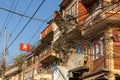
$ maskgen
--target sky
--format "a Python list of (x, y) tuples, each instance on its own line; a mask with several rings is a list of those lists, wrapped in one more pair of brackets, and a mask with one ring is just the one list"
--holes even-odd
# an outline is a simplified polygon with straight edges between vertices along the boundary
[[(34, 17), (36, 19), (32, 19), (25, 29), (24, 29), (21, 34), (20, 32), (29, 20), (30, 18), (22, 16), (12, 13), (8, 11), (2, 10), (5, 9), (7, 9), (14, 12), (26, 15), (31, 17), (35, 12), (38, 7), (42, 2), (44, 0), (0, 0), (0, 45), (0, 54), (2, 55), (4, 47), (4, 31), (6, 26), (7, 32), (7, 41), (6, 41), (8, 49), (7, 53), (6, 60), (8, 64), (12, 64), (13, 63), (12, 59), (16, 56), (22, 53), (23, 54), (27, 53), (19, 50), (19, 44), (22, 43), (28, 43), (32, 45), (39, 41), (40, 40), (40, 36), (41, 30), (42, 32), (47, 25), (47, 22), (45, 20), (49, 21), (50, 20), (53, 18), (53, 14), (55, 10), (58, 10), (59, 12), (59, 4), (60, 4), (62, 0), (45, 0), (45, 1), (40, 8)], [(20, 34), (15, 41), (16, 36), (20, 33)], [(11, 42), (12, 44), (10, 47)], [(2, 7), (3, 9), (1, 9)]]

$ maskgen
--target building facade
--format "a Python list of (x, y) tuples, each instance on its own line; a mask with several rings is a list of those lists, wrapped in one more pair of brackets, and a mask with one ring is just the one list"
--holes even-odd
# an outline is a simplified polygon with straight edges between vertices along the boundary
[(118, 0), (63, 0), (60, 5), (60, 10), (54, 12), (53, 18), (46, 27), (41, 33), (40, 36), (40, 40), (41, 40), (37, 46), (32, 51), (32, 53), (27, 56), (24, 65), (22, 72), (23, 76), (23, 80), (119, 80), (120, 78), (120, 47), (120, 22), (119, 24), (120, 16), (120, 1)]
[[(119, 43), (120, 45), (119, 38), (119, 20), (120, 16), (119, 11), (119, 0), (90, 0), (92, 1), (86, 0), (70, 0), (72, 1), (67, 0), (63, 0), (61, 4), (60, 5), (61, 9), (60, 11), (62, 16), (67, 23), (63, 25), (61, 25), (65, 28), (62, 30), (66, 32), (63, 34), (67, 37), (66, 39), (68, 46), (67, 45), (68, 50), (66, 49), (69, 52), (65, 55), (69, 55), (68, 58), (68, 65), (69, 73), (73, 75), (69, 77), (72, 77), (69, 79), (74, 80), (83, 80), (81, 79), (90, 80), (94, 79), (107, 80), (119, 80), (120, 77), (119, 76), (120, 72), (119, 67), (119, 56), (120, 58), (119, 51)], [(73, 24), (72, 21), (74, 21), (76, 18), (76, 24)], [(71, 50), (71, 49), (75, 49), (75, 51), (73, 54)], [(71, 32), (74, 31), (74, 30), (76, 31), (73, 33)], [(79, 34), (77, 31), (77, 30), (79, 30)], [(74, 67), (75, 64), (79, 64), (75, 66)], [(77, 32), (77, 34), (75, 33), (76, 32)], [(73, 43), (75, 44), (70, 44)]]

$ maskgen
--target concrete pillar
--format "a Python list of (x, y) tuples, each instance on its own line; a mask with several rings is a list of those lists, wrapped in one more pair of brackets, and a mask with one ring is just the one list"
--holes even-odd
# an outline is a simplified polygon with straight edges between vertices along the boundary
[[(113, 43), (112, 39), (109, 43), (108, 41), (108, 53), (107, 55), (108, 59), (108, 63), (109, 65), (108, 67), (110, 71), (108, 78), (109, 76), (108, 80), (115, 80), (115, 76), (113, 72), (112, 72), (114, 69), (114, 64), (113, 51)], [(114, 34), (111, 32), (113, 32), (111, 28), (108, 33), (108, 37), (110, 37)]]

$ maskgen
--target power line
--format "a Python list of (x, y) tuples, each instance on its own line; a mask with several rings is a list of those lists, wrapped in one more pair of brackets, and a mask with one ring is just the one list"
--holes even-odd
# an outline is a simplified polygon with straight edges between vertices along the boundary
[[(100, 20), (96, 23), (91, 26), (89, 27), (91, 27), (101, 22), (110, 17), (119, 12), (118, 10), (116, 13), (114, 13), (111, 15), (101, 20)], [(108, 12), (104, 12), (105, 14), (116, 8), (116, 7), (111, 8), (113, 9), (108, 10), (104, 9)], [(83, 25), (79, 25), (79, 27), (83, 27), (86, 23), (81, 24)], [(89, 40), (84, 38), (84, 42), (87, 41)], [(70, 24), (68, 22), (65, 24)], [(85, 20), (87, 18), (82, 19)], [(64, 26), (65, 22), (64, 24), (61, 26)], [(102, 9), (104, 8), (99, 8)], [(117, 2), (116, 4), (118, 4)], [(115, 5), (115, 4), (114, 3), (114, 5)], [(102, 14), (102, 13), (101, 12), (101, 14)], [(92, 21), (93, 21), (93, 20), (92, 19)], [(98, 35), (98, 34), (97, 33), (97, 35)], [(81, 41), (81, 43), (82, 43), (82, 42)]]
[[(43, 22), (34, 34), (30, 40), (29, 43), (31, 43), (31, 42), (39, 31), (44, 24), (46, 22)], [(52, 16), (52, 15), (45, 20), (48, 21)]]
[[(15, 12), (11, 10), (1, 7), (0, 8), (0, 9), (6, 11), (17, 15), (26, 17), (27, 18), (31, 18), (31, 16), (28, 16), (21, 13)], [(46, 21), (44, 22), (49, 22), (41, 19), (35, 18), (34, 17), (31, 19), (43, 22)]]
[[(14, 29), (13, 30), (11, 34), (11, 38), (12, 36), (12, 35), (16, 30), (18, 26), (22, 20), (23, 16), (19, 19), (19, 20), (17, 24), (16, 24)], [(31, 1), (25, 10), (23, 14), (25, 14), (26, 13), (33, 2), (35, 0), (31, 0)], [(10, 41), (10, 37), (9, 40), (7, 41)]]
[[(8, 20), (10, 14), (8, 13), (3, 25), (2, 29), (1, 28), (1, 32), (2, 34), (2, 30), (5, 28), (3, 27), (6, 27), (6, 24)], [(13, 0), (12, 4), (13, 5), (9, 8), (12, 9), (15, 2), (15, 0)], [(0, 41), (1, 43), (2, 38)]]
[[(6, 25), (7, 22), (10, 14), (8, 13), (3, 26), (1, 31), (2, 33), (2, 31)], [(13, 8), (15, 1), (16, 0), (13, 0), (12, 5), (10, 8), (11, 10)]]
[[(23, 15), (19, 20), (17, 24), (16, 23), (15, 27), (11, 33), (11, 37), (9, 38), (8, 42), (8, 44), (10, 40), (12, 36), (12, 35), (16, 30), (21, 21), (22, 21), (23, 17)], [(34, 0), (31, 0), (29, 4), (26, 9), (25, 8), (24, 15), (28, 10), (29, 8), (32, 4)], [(18, 51), (17, 53), (19, 53)], [(12, 55), (11, 57), (13, 57)], [(10, 55), (9, 54), (9, 56), (10, 56)]]
[[(7, 22), (6, 23), (6, 28), (7, 28), (9, 23), (11, 20), (13, 16), (13, 14), (11, 14)], [(16, 10), (18, 3), (19, 5), (20, 0), (17, 0), (15, 7), (14, 6), (13, 11), (15, 11), (15, 8)], [(12, 35), (11, 35), (9, 39), (10, 39)]]
[[(94, 26), (98, 24), (99, 23), (100, 23), (110, 17), (118, 13), (119, 11), (120, 10), (116, 11), (117, 12), (113, 13), (107, 17), (103, 19), (102, 19), (99, 21), (98, 21), (94, 24), (88, 27), (87, 29), (89, 29), (89, 28)], [(105, 14), (116, 8), (115, 6), (114, 8), (113, 8), (108, 11), (103, 14)], [(87, 37), (84, 41), (84, 42), (87, 41), (88, 41), (88, 39)], [(118, 4), (120, 3), (120, 2), (119, 0), (119, 3), (115, 3)], [(81, 26), (85, 25), (85, 23), (82, 25)], [(98, 36), (97, 34), (96, 36)]]
[[(9, 18), (8, 22), (6, 22), (6, 27), (8, 27), (8, 25), (11, 20), (13, 15), (12, 14)], [(16, 9), (18, 4), (19, 4), (20, 0), (17, 0), (17, 2), (13, 10), (14, 12), (15, 10)]]
[[(112, 6), (118, 4), (118, 3), (113, 4), (109, 5), (110, 3), (109, 2), (105, 4), (105, 6), (103, 6), (95, 10), (94, 11), (93, 13), (96, 11), (100, 10), (104, 8)], [(89, 14), (87, 13), (91, 10), (89, 8), (88, 11), (86, 11), (80, 12), (82, 13), (75, 18), (79, 18), (83, 16), (84, 15)], [(87, 17), (83, 18), (80, 20), (79, 21), (79, 22), (85, 20), (86, 18)], [(110, 9), (108, 12), (116, 8), (118, 7), (113, 7), (115, 8)], [(85, 24), (80, 25), (81, 27), (85, 25), (87, 23), (83, 23)], [(105, 13), (107, 13), (106, 11)], [(106, 5), (107, 5), (108, 6), (106, 6)], [(100, 15), (101, 15), (101, 14), (100, 13)], [(89, 21), (89, 20), (88, 19), (88, 21)]]
[(28, 21), (26, 24), (18, 34), (15, 38), (10, 44), (7, 49), (10, 47), (11, 47), (11, 46), (20, 35), (30, 22), (35, 15), (42, 6), (45, 1), (46, 0), (43, 0), (37, 9), (32, 16)]

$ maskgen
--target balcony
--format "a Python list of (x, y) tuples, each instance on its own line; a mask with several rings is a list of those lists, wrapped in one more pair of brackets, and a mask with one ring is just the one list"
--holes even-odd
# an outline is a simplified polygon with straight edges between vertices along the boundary
[(50, 31), (50, 32), (46, 34), (44, 38), (41, 39), (41, 43), (42, 43), (46, 44), (51, 42), (53, 39), (54, 32), (52, 31)]
[(83, 3), (87, 5), (91, 5), (97, 0), (81, 0), (82, 2)]
[(46, 68), (38, 67), (40, 68), (36, 69), (35, 73), (34, 80), (52, 80), (52, 67)]
[(119, 20), (120, 22), (120, 18), (119, 5), (120, 3), (118, 2), (119, 3), (111, 4), (107, 4), (109, 3), (104, 4), (104, 8), (103, 5), (101, 8), (100, 4), (101, 5), (100, 3), (99, 5), (93, 12), (92, 10), (92, 14), (88, 17), (87, 18), (84, 23), (86, 23), (82, 26), (84, 27), (84, 31), (82, 33), (83, 37), (90, 38), (92, 39), (93, 38), (96, 36), (97, 36), (103, 33), (110, 27), (112, 27), (109, 25), (115, 24), (120, 25)]
[(8, 76), (13, 75), (21, 71), (20, 67), (14, 67), (12, 68), (7, 71), (6, 70), (5, 76)]
[(67, 41), (69, 41), (69, 44), (67, 45), (74, 46), (75, 44), (79, 44), (81, 41), (80, 37), (81, 38), (82, 37), (81, 33), (81, 29), (80, 31), (79, 26), (77, 22), (76, 23), (76, 18), (75, 17), (71, 15), (65, 15), (67, 16), (66, 19), (66, 20), (63, 26), (61, 27), (63, 27), (61, 31), (61, 35), (62, 34), (60, 37)]
[(68, 64), (69, 72), (76, 73), (80, 73), (77, 75), (81, 75), (85, 72), (89, 71), (89, 64), (86, 64), (88, 60), (88, 57), (84, 56), (83, 54), (79, 54), (79, 55), (73, 58), (68, 60)]
[(51, 32), (53, 28), (52, 29), (53, 25), (52, 27), (52, 22), (50, 21), (47, 27), (41, 32), (40, 37), (41, 40), (45, 37)]
[(40, 74), (36, 76), (35, 75), (34, 80), (52, 80), (52, 75), (50, 74)]
[(66, 4), (70, 3), (70, 0), (63, 0), (60, 5), (60, 7), (66, 6)]
[(58, 59), (55, 52), (53, 50), (49, 49), (44, 52), (46, 53), (42, 53), (44, 54), (40, 57), (40, 62), (43, 68), (47, 68), (48, 66), (52, 64)]

